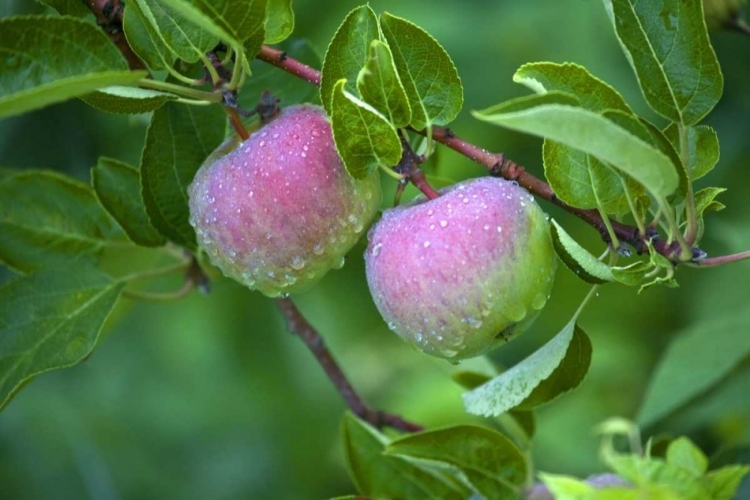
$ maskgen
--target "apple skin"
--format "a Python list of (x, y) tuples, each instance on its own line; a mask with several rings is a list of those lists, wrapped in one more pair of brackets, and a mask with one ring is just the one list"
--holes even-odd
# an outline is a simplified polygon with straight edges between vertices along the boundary
[(379, 211), (381, 200), (380, 182), (375, 174), (361, 180), (354, 180), (346, 171), (334, 145), (330, 124), (322, 108), (310, 105), (297, 105), (283, 109), (277, 117), (242, 142), (229, 140), (207, 159), (188, 188), (191, 225), (195, 228), (198, 244), (224, 274), (271, 297), (303, 291), (317, 282), (331, 269), (343, 266), (345, 254), (353, 247)]
[(376, 306), (390, 328), (402, 338), (427, 354), (455, 361), (480, 355), (504, 343), (523, 332), (533, 321), (544, 306), (551, 291), (557, 264), (547, 217), (530, 194), (513, 182), (495, 178), (485, 177), (459, 183), (441, 191), (441, 196), (432, 200), (420, 199), (385, 211), (381, 220), (370, 230), (368, 247), (365, 254), (367, 281)]

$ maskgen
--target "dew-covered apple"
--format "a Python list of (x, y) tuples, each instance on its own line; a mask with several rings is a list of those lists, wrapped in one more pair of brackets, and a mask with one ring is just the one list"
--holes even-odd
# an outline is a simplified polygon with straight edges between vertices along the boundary
[(429, 354), (454, 361), (480, 355), (520, 334), (532, 323), (546, 303), (552, 288), (556, 263), (547, 217), (530, 194), (514, 182), (487, 177), (463, 182), (442, 190), (440, 196), (432, 200), (420, 199), (385, 211), (382, 218), (369, 232), (369, 241), (365, 256), (367, 279), (375, 304), (391, 329), (408, 342)]
[(284, 108), (277, 117), (232, 149), (225, 146), (202, 166), (188, 189), (191, 223), (195, 229), (199, 245), (226, 275), (269, 296), (299, 292), (313, 285), (329, 270), (343, 266), (345, 255), (358, 240), (378, 212), (381, 196), (378, 178), (374, 175), (356, 181), (347, 173), (335, 148), (330, 125), (323, 110), (310, 104)]

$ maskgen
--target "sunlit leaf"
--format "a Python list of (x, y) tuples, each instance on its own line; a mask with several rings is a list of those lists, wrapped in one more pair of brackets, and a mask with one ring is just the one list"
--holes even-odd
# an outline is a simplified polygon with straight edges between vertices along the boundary
[(392, 52), (394, 62), (409, 100), (412, 113), (410, 125), (417, 129), (422, 129), (432, 124), (444, 125), (452, 121), (460, 111), (463, 104), (463, 88), (455, 66), (445, 49), (431, 36), (421, 28), (402, 18), (384, 12), (380, 18), (382, 32)]
[(708, 470), (708, 460), (704, 453), (694, 444), (688, 439), (684, 437), (679, 437), (670, 443), (667, 448), (666, 459), (669, 464), (680, 467), (688, 471), (696, 477), (700, 477)]
[(547, 104), (543, 98), (550, 94), (528, 97), (520, 107), (518, 100), (494, 106), (483, 111), (473, 113), (478, 119), (504, 127), (544, 137), (587, 153), (630, 176), (642, 184), (656, 196), (668, 196), (678, 187), (678, 178), (675, 168), (670, 159), (657, 149), (606, 118), (583, 108), (559, 104)]
[(88, 22), (70, 17), (34, 16), (20, 16), (0, 19), (0, 52), (8, 54), (0, 58), (0, 117), (16, 115), (85, 94), (104, 87), (131, 84), (147, 75), (142, 71), (129, 72), (127, 63), (119, 51), (98, 27)]
[(86, 266), (67, 266), (63, 268), (45, 270), (13, 281), (0, 288), (0, 408), (4, 407), (21, 385), (40, 373), (73, 365), (85, 358), (94, 348), (103, 324), (116, 302), (123, 287), (123, 283), (115, 281), (93, 268)]
[(345, 79), (346, 81), (344, 89), (351, 94), (357, 95), (356, 83), (359, 72), (364, 67), (367, 60), (371, 41), (379, 39), (378, 18), (368, 4), (356, 8), (349, 13), (336, 32), (327, 49), (322, 67), (320, 91), (321, 101), (330, 116), (333, 110), (331, 102), (334, 94), (334, 88), (340, 80)]
[(396, 127), (404, 127), (411, 121), (411, 109), (409, 105), (408, 98), (395, 68), (390, 50), (386, 44), (378, 40), (372, 40), (369, 55), (365, 65), (360, 72), (357, 79), (357, 88), (362, 99), (381, 113)]
[(710, 500), (731, 500), (735, 498), (735, 495), (742, 480), (750, 471), (750, 466), (744, 465), (731, 465), (709, 472), (705, 477), (709, 484)]

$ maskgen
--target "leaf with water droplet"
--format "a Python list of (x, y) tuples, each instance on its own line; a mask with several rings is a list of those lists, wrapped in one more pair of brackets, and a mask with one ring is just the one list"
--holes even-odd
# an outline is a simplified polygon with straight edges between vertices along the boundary
[(486, 416), (497, 416), (524, 403), (539, 387), (539, 392), (529, 401), (529, 406), (542, 404), (577, 386), (584, 377), (590, 363), (591, 347), (587, 335), (572, 320), (568, 325), (547, 343), (527, 358), (486, 383), (464, 394), (462, 399), (468, 413)]

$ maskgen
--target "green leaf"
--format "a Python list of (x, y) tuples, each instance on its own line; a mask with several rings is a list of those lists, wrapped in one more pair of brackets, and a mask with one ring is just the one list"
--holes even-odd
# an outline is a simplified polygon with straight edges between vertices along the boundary
[(649, 494), (634, 497), (634, 500), (640, 498), (652, 498), (656, 496), (651, 494), (651, 489), (656, 487), (658, 491), (662, 491), (664, 496), (655, 497), (673, 500), (705, 500), (710, 498), (706, 485), (699, 479), (683, 468), (671, 465), (658, 458), (643, 457), (638, 455), (628, 455), (611, 452), (603, 455), (604, 461), (619, 475), (629, 482), (636, 486), (639, 491), (646, 490)]
[(750, 314), (746, 311), (738, 311), (737, 314), (726, 315), (717, 319), (696, 324), (688, 328), (675, 338), (662, 356), (650, 381), (637, 420), (642, 426), (651, 425), (716, 384), (750, 354), (750, 345), (745, 336), (737, 333), (747, 331), (750, 326)]
[(127, 41), (135, 54), (150, 68), (154, 70), (164, 70), (172, 67), (175, 59), (175, 54), (168, 46), (156, 23), (156, 19), (146, 3), (147, 11), (142, 10), (137, 0), (129, 3), (123, 14), (123, 31)]
[[(258, 103), (264, 90), (272, 89), (274, 96), (280, 99), (281, 106), (285, 106), (314, 101), (318, 96), (318, 89), (307, 82), (288, 73), (259, 60), (251, 60), (252, 78), (247, 79), (238, 98), (241, 107), (252, 110)], [(279, 46), (287, 55), (312, 67), (320, 67), (321, 59), (319, 55), (311, 45), (309, 41), (304, 39), (288, 39)]]
[[(165, 5), (159, 0), (134, 0), (128, 5), (128, 9), (133, 4), (137, 4), (140, 21), (145, 25), (154, 46), (158, 48), (161, 42), (172, 52), (177, 59), (181, 59), (189, 63), (200, 61), (204, 53), (216, 47), (218, 36), (190, 23), (185, 23), (181, 16), (180, 9), (172, 5)], [(181, 6), (189, 7), (188, 5), (180, 1)], [(164, 58), (165, 65), (168, 60)]]
[(616, 90), (606, 83), (590, 74), (586, 68), (572, 63), (559, 64), (550, 62), (537, 62), (523, 65), (516, 72), (513, 77), (513, 81), (524, 85), (539, 94), (544, 94), (550, 91), (559, 91), (575, 96), (583, 108), (599, 113), (609, 110), (619, 110), (632, 115), (632, 111), (623, 98)]
[(388, 440), (379, 432), (353, 415), (347, 412), (342, 423), (344, 449), (351, 477), (359, 492), (370, 497), (397, 498), (407, 500), (425, 499), (430, 500), (463, 500), (468, 496), (467, 492), (454, 481), (430, 470), (421, 467), (400, 457), (385, 455), (384, 451)]
[(549, 489), (550, 493), (555, 500), (589, 500), (595, 492), (595, 488), (584, 481), (570, 476), (551, 474), (540, 472), (539, 477), (544, 484)]
[(561, 395), (578, 387), (585, 377), (591, 362), (592, 346), (587, 334), (580, 328), (576, 326), (573, 337), (562, 361), (549, 377), (545, 379), (514, 409), (522, 411), (529, 411), (537, 408), (552, 401)]
[(701, 120), (715, 106), (722, 94), (723, 79), (717, 59), (709, 40), (704, 19), (701, 0), (666, 0), (655, 2), (631, 0), (605, 0), (605, 5), (613, 21), (617, 35), (628, 59), (635, 72), (645, 99), (653, 110), (671, 121), (691, 125)]
[(614, 280), (611, 269), (607, 265), (600, 261), (574, 240), (555, 220), (551, 220), (552, 223), (551, 228), (552, 238), (555, 249), (562, 262), (581, 279), (589, 283), (596, 284), (606, 283)]
[(25, 383), (38, 374), (52, 370), (71, 366), (79, 362), (91, 352), (96, 343), (103, 324), (115, 304), (124, 285), (87, 266), (68, 266), (64, 268), (46, 270), (14, 280), (0, 288), (0, 384), (0, 408), (4, 407), (15, 392)]
[(92, 184), (99, 200), (108, 212), (121, 226), (132, 242), (144, 246), (162, 246), (166, 241), (154, 228), (149, 221), (142, 195), (138, 169), (126, 163), (114, 159), (102, 157), (91, 171)]
[(666, 460), (671, 465), (683, 468), (696, 477), (701, 477), (708, 470), (708, 460), (704, 453), (686, 437), (679, 437), (670, 443), (667, 449)]
[(402, 18), (394, 16), (386, 12), (380, 16), (382, 32), (391, 50), (396, 68), (407, 94), (412, 112), (412, 118), (410, 125), (417, 129), (423, 129), (433, 124), (444, 125), (452, 121), (459, 113), (463, 104), (463, 88), (455, 66), (445, 49), (431, 36), (421, 28)]
[(79, 0), (36, 0), (54, 9), (63, 16), (86, 17), (91, 15), (91, 11), (86, 7), (84, 3)]
[(696, 192), (694, 200), (696, 216), (698, 225), (696, 239), (696, 244), (702, 239), (705, 228), (704, 215), (709, 212), (716, 211), (720, 211), (726, 208), (724, 204), (715, 200), (716, 196), (725, 191), (725, 188), (709, 187)]
[(679, 178), (678, 187), (673, 196), (673, 204), (682, 202), (686, 197), (690, 187), (690, 180), (685, 166), (677, 150), (673, 144), (659, 128), (643, 118), (639, 117), (638, 119), (641, 124), (647, 128), (650, 134), (650, 143), (655, 146), (671, 160), (675, 168)]
[(477, 492), (487, 498), (499, 498), (508, 499), (519, 498), (519, 490), (526, 478), (526, 463), (520, 451), (513, 442), (502, 434), (489, 428), (467, 425), (449, 427), (412, 434), (394, 440), (387, 446), (386, 451), (389, 455), (409, 456), (420, 459), (441, 462), (456, 468), (462, 473)]
[(295, 21), (294, 12), (292, 6), (292, 0), (268, 0), (266, 11), (266, 16), (264, 28), (265, 34), (265, 43), (272, 44), (280, 43), (288, 38), (294, 30)]
[(451, 379), (462, 387), (470, 390), (482, 385), (490, 380), (490, 376), (483, 373), (468, 371), (459, 371), (451, 374)]
[(130, 72), (123, 56), (98, 27), (85, 21), (69, 17), (20, 16), (0, 19), (0, 52), (8, 54), (0, 59), (0, 117), (12, 116), (89, 93), (97, 89), (113, 85), (125, 85), (133, 83), (147, 75), (144, 71)]
[(710, 500), (732, 500), (744, 476), (750, 473), (750, 466), (742, 465), (731, 465), (708, 473), (704, 478), (709, 482)]
[(727, 188), (709, 187), (701, 190), (695, 193), (695, 207), (697, 215), (701, 216), (705, 211), (709, 211), (712, 209), (716, 211), (723, 209), (724, 205), (715, 201), (716, 196), (726, 191)]
[[(696, 180), (704, 176), (712, 170), (719, 161), (720, 154), (720, 150), (718, 138), (716, 131), (710, 127), (705, 125), (699, 125), (685, 128), (685, 139), (686, 145), (687, 163), (686, 167), (689, 173), (690, 179)], [(679, 126), (671, 124), (664, 131), (665, 135), (678, 151), (680, 150)]]
[(169, 101), (178, 99), (176, 95), (158, 91), (133, 87), (112, 86), (101, 89), (99, 91), (80, 97), (84, 102), (100, 110), (113, 113), (133, 114), (149, 112), (157, 109)]
[(22, 171), (16, 174), (0, 179), (0, 261), (15, 269), (26, 272), (40, 268), (67, 264), (75, 259), (93, 257), (109, 244), (122, 242), (122, 235), (115, 223), (99, 204), (90, 186), (57, 173), (46, 171)]
[(397, 128), (404, 127), (409, 124), (411, 117), (411, 110), (406, 93), (398, 75), (390, 50), (386, 44), (378, 40), (372, 40), (370, 48), (369, 56), (357, 79), (357, 88), (362, 99), (386, 117)]
[[(175, 14), (202, 31), (216, 39), (220, 40), (238, 50), (245, 50), (250, 57), (254, 56), (264, 39), (265, 2), (261, 0), (221, 0), (217, 2), (210, 2), (206, 0), (192, 0), (192, 3), (184, 0), (149, 0), (157, 1), (171, 9)], [(247, 42), (247, 46), (243, 48), (243, 42)]]
[(333, 134), (337, 149), (348, 172), (356, 179), (361, 179), (372, 173), (380, 166), (387, 167), (397, 165), (402, 155), (402, 147), (397, 131), (390, 122), (373, 108), (345, 90), (345, 82), (342, 78), (335, 86), (332, 100), (333, 112), (331, 118)]
[(575, 323), (571, 321), (568, 325), (543, 346), (531, 355), (511, 368), (479, 387), (463, 394), (463, 402), (468, 413), (485, 416), (497, 416), (519, 405), (545, 380), (552, 376), (554, 372), (562, 363), (577, 330)]
[(334, 93), (334, 88), (340, 80), (346, 79), (346, 85), (345, 90), (352, 94), (357, 92), (355, 86), (359, 72), (364, 67), (367, 60), (371, 41), (379, 39), (378, 18), (368, 4), (356, 8), (349, 13), (333, 37), (327, 49), (322, 67), (320, 91), (321, 101), (329, 115), (333, 115), (332, 100)]
[(545, 176), (557, 197), (569, 205), (579, 208), (588, 209), (601, 207), (606, 213), (621, 215), (623, 210), (627, 205), (627, 201), (622, 178), (619, 173), (585, 152), (573, 148), (546, 138), (543, 144), (543, 161), (545, 172)]
[(154, 112), (148, 129), (140, 166), (142, 192), (148, 215), (155, 228), (169, 240), (192, 249), (196, 247), (194, 230), (189, 223), (187, 188), (201, 164), (220, 144), (224, 138), (225, 118), (223, 110), (217, 106), (189, 106), (169, 103)]
[(527, 97), (521, 110), (517, 101), (492, 107), (483, 111), (472, 113), (478, 119), (511, 129), (547, 138), (587, 153), (630, 176), (642, 184), (657, 197), (668, 196), (678, 187), (678, 176), (670, 159), (655, 148), (603, 116), (581, 108), (568, 105), (544, 103), (547, 95)]
[(639, 261), (624, 267), (614, 267), (610, 269), (615, 279), (619, 282), (629, 286), (636, 286), (641, 284), (647, 277), (647, 275), (654, 267), (643, 261)]

